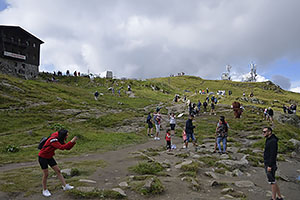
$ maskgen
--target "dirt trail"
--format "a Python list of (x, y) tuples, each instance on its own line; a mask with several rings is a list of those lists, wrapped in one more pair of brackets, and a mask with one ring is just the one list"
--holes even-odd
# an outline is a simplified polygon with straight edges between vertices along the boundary
[[(159, 151), (157, 155), (150, 157), (160, 163), (167, 162), (171, 166), (166, 170), (167, 176), (158, 176), (166, 190), (161, 194), (148, 197), (134, 192), (128, 188), (124, 190), (128, 199), (133, 200), (137, 199), (144, 200), (152, 199), (157, 200), (165, 199), (176, 200), (186, 199), (197, 200), (240, 199), (242, 198), (232, 198), (221, 193), (224, 187), (216, 186), (218, 187), (211, 186), (212, 181), (216, 181), (227, 185), (226, 187), (231, 188), (246, 195), (248, 200), (257, 200), (270, 199), (270, 187), (267, 183), (263, 167), (252, 167), (249, 163), (241, 167), (241, 173), (236, 176), (216, 172), (217, 166), (209, 167), (206, 165), (201, 166), (197, 173), (195, 179), (198, 185), (198, 191), (193, 188), (193, 184), (189, 181), (185, 181), (179, 175), (184, 171), (174, 166), (185, 161), (190, 161), (199, 162), (199, 158), (204, 157), (210, 157), (219, 160), (228, 160), (234, 162), (238, 161), (246, 154), (238, 153), (238, 149), (232, 144), (228, 142), (228, 146), (229, 155), (221, 155), (212, 153), (214, 144), (213, 140), (209, 139), (196, 150), (191, 144), (188, 149), (182, 149), (182, 140), (179, 136), (172, 137), (172, 143), (178, 147), (171, 152), (163, 150)], [(144, 144), (132, 145), (118, 150), (101, 153), (95, 153), (56, 160), (60, 163), (77, 160), (76, 162), (87, 160), (104, 160), (108, 165), (103, 168), (99, 167), (88, 179), (96, 181), (96, 183), (87, 184), (100, 189), (110, 189), (118, 187), (120, 182), (127, 181), (127, 177), (134, 174), (127, 169), (142, 161), (133, 153), (146, 150), (150, 148), (159, 149), (165, 145), (164, 135), (164, 131), (160, 133), (161, 141), (156, 141), (151, 138)], [(290, 159), (288, 157), (286, 162), (279, 162), (280, 177), (286, 180), (279, 180), (279, 185), (282, 193), (286, 199), (295, 200), (299, 199), (300, 184), (295, 180), (300, 172), (300, 163), (295, 159)], [(29, 197), (24, 197), (22, 193), (14, 196), (0, 192), (0, 199), (12, 199), (16, 200), (27, 199), (37, 200), (42, 199), (50, 199), (42, 197), (39, 192)], [(38, 166), (38, 162), (29, 162), (25, 163), (21, 163), (5, 165), (0, 167), (0, 172), (32, 166)], [(52, 199), (58, 200), (62, 199), (67, 200), (74, 199), (60, 189), (52, 191)], [(252, 186), (242, 187), (235, 185), (239, 181), (251, 181)], [(249, 140), (242, 138), (235, 138), (241, 143), (248, 144)], [(168, 120), (163, 120), (163, 127), (167, 126)], [(186, 159), (179, 155), (186, 154)], [(213, 174), (209, 177), (207, 173)]]

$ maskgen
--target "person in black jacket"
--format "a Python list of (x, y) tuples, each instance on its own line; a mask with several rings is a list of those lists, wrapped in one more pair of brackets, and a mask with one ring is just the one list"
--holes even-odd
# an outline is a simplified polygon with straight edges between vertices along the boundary
[[(282, 196), (281, 198), (280, 190), (275, 180), (275, 173), (277, 169), (276, 158), (277, 158), (278, 144), (278, 139), (272, 132), (272, 128), (266, 126), (263, 130), (263, 135), (266, 139), (264, 153), (264, 162), (265, 170), (269, 184), (271, 184), (272, 188), (272, 200), (283, 200)], [(276, 195), (278, 196), (276, 199)]]
[(186, 122), (185, 130), (187, 138), (185, 144), (186, 148), (188, 148), (188, 143), (190, 138), (191, 138), (194, 146), (196, 146), (194, 134), (194, 131), (193, 131), (195, 127), (192, 122), (194, 118), (194, 115), (190, 115), (188, 120)]

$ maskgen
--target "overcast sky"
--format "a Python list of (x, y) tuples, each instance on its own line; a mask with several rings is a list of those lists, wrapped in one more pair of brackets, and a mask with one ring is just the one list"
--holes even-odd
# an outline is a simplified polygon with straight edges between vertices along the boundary
[(254, 61), (257, 65), (257, 72), (262, 76), (273, 81), (285, 89), (300, 90), (300, 39), (299, 13), (300, 0), (184, 0), (111, 0), (0, 0), (0, 24), (20, 26), (45, 42), (41, 47), (41, 60), (40, 71), (75, 70), (85, 73), (89, 72), (98, 73), (107, 70), (112, 70), (117, 77), (144, 78), (168, 76), (180, 72), (208, 79), (219, 79), (227, 64), (232, 65), (232, 72), (238, 74), (244, 74), (250, 71), (249, 63)]

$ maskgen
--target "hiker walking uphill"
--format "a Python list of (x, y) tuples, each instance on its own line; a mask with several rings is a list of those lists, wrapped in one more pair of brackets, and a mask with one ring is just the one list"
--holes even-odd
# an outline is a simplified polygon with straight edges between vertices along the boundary
[(176, 120), (175, 117), (174, 113), (171, 113), (170, 116), (170, 121), (171, 135), (174, 135), (175, 133)]
[(146, 121), (147, 125), (148, 124), (147, 134), (150, 138), (150, 136), (153, 137), (153, 126), (151, 113), (149, 111)]
[(280, 190), (276, 182), (275, 177), (275, 173), (277, 169), (277, 163), (276, 165), (278, 146), (278, 139), (272, 132), (272, 128), (266, 126), (263, 130), (263, 135), (266, 139), (264, 153), (264, 162), (265, 170), (269, 184), (271, 184), (272, 192), (272, 199), (270, 200), (284, 200), (281, 196)]
[[(226, 123), (225, 118), (224, 116), (220, 116), (219, 122), (218, 122), (216, 130), (216, 138), (218, 149), (220, 154), (225, 153), (227, 153), (227, 139), (229, 126), (227, 122)], [(221, 146), (221, 141), (223, 145), (223, 151), (222, 153)], [(216, 150), (216, 144), (215, 146), (215, 152)]]
[(159, 136), (158, 138), (160, 131), (161, 117), (161, 115), (159, 111), (158, 112), (154, 114), (154, 119), (153, 117), (156, 129), (156, 134), (154, 138), (154, 140), (160, 140)]
[(194, 115), (190, 115), (188, 120), (186, 122), (185, 130), (187, 138), (185, 144), (186, 148), (188, 148), (188, 144), (190, 137), (192, 140), (192, 142), (194, 146), (196, 146), (194, 134), (194, 130), (195, 126), (193, 124)]
[(53, 133), (47, 140), (44, 145), (41, 149), (38, 155), (38, 160), (41, 167), (43, 171), (43, 176), (42, 181), (43, 189), (42, 194), (47, 197), (51, 196), (51, 194), (47, 188), (47, 180), (49, 172), (48, 171), (48, 165), (56, 172), (57, 176), (60, 180), (61, 181), (63, 190), (69, 190), (75, 188), (66, 183), (63, 176), (60, 171), (60, 169), (57, 165), (56, 160), (52, 157), (55, 155), (55, 151), (56, 149), (65, 150), (70, 150), (75, 144), (77, 139), (76, 135), (70, 142), (66, 143), (65, 142), (68, 136), (68, 131), (64, 129), (62, 129), (57, 132)]
[(236, 118), (240, 118), (242, 113), (242, 111), (240, 107), (241, 107), (241, 104), (240, 103), (235, 101), (235, 102), (232, 103), (232, 106), (231, 106), (234, 112), (235, 119)]

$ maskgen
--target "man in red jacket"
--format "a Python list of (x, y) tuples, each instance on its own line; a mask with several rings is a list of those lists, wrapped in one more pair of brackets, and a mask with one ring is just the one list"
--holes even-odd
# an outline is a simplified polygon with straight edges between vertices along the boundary
[(66, 150), (64, 149), (69, 150), (75, 145), (77, 138), (76, 136), (70, 141), (68, 143), (64, 143), (68, 136), (68, 131), (64, 129), (62, 129), (57, 132), (53, 133), (50, 137), (45, 143), (38, 155), (39, 155), (38, 160), (41, 167), (43, 171), (43, 176), (42, 180), (43, 188), (42, 194), (47, 197), (51, 196), (51, 194), (47, 188), (48, 169), (48, 165), (56, 172), (57, 176), (60, 180), (62, 182), (63, 186), (62, 185), (63, 190), (69, 190), (75, 188), (66, 183), (54, 158), (53, 157), (55, 154), (55, 149)]

